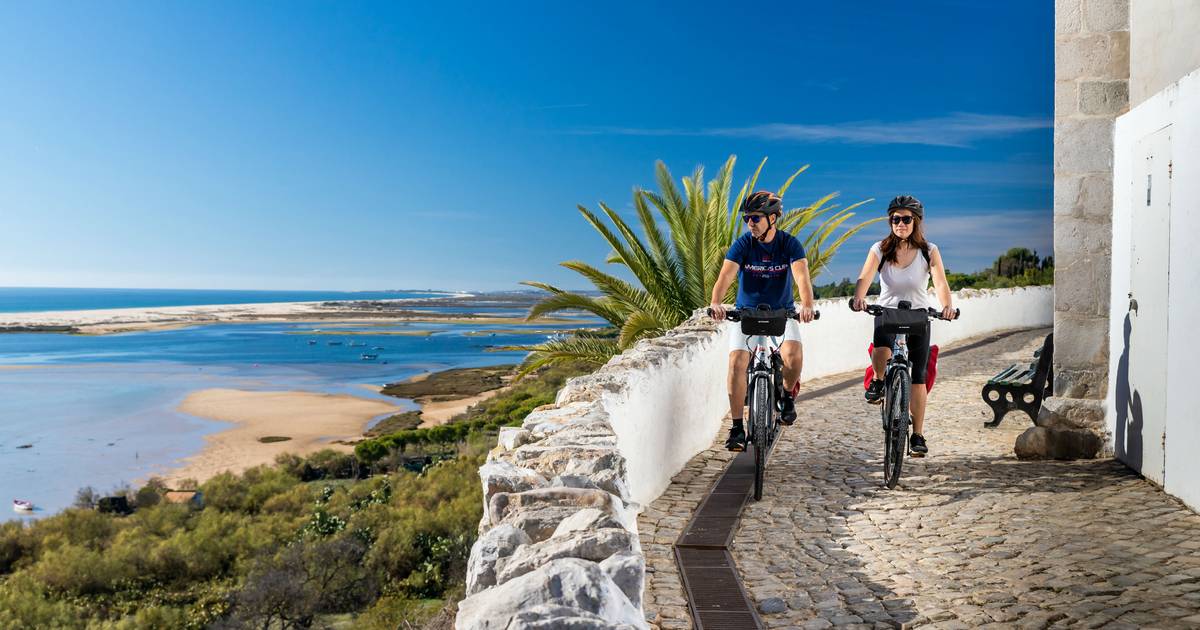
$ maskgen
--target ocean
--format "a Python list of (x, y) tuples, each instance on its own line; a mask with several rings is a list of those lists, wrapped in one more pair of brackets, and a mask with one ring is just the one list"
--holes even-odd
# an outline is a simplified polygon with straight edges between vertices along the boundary
[[(488, 351), (493, 346), (536, 343), (546, 339), (545, 326), (381, 322), (377, 324), (250, 323), (201, 325), (180, 329), (92, 336), (34, 333), (0, 334), (0, 503), (9, 504), (12, 499), (33, 500), (42, 516), (69, 507), (80, 487), (91, 486), (100, 492), (139, 482), (176, 467), (180, 459), (201, 451), (206, 435), (230, 425), (180, 413), (176, 408), (190, 392), (214, 387), (268, 391), (296, 390), (348, 394), (402, 403), (367, 390), (364, 385), (378, 386), (429, 371), (520, 362), (523, 353)], [(526, 312), (510, 303), (490, 304), (485, 296), (423, 309), (447, 312), (483, 312), (499, 316), (520, 316)], [(117, 308), (95, 296), (87, 300), (75, 302), (95, 304), (94, 308)], [(580, 319), (556, 329), (595, 325), (594, 320)], [(380, 355), (374, 360), (361, 360), (364, 351)]]
[(57, 288), (32, 288), (0, 287), (0, 313), (183, 306), (325, 301), (342, 300), (368, 300), (418, 298), (454, 294), (449, 292), (421, 291), (286, 291), (230, 290), (154, 289)]

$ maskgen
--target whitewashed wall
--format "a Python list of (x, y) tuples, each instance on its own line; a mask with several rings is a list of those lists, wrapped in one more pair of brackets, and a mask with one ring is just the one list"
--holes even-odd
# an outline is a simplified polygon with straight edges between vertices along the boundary
[[(664, 336), (640, 342), (593, 374), (572, 380), (561, 390), (555, 404), (534, 410), (519, 429), (505, 429), (480, 472), (485, 503), (480, 538), (472, 549), (467, 578), (467, 599), (460, 601), (457, 628), (508, 628), (517, 623), (580, 627), (592, 621), (646, 628), (641, 602), (645, 567), (637, 536), (636, 512), (659, 496), (690, 458), (711, 444), (728, 409), (726, 390), (729, 335), (735, 324), (718, 325), (700, 313)], [(934, 341), (943, 344), (1000, 330), (1050, 326), (1052, 319), (1052, 290), (1047, 287), (958, 292), (954, 301), (964, 312), (957, 323), (934, 323)], [(817, 302), (823, 317), (806, 328), (804, 380), (866, 367), (872, 318), (848, 310), (845, 299)]]
[[(1113, 445), (1118, 457), (1141, 472), (1151, 462), (1157, 469), (1142, 474), (1162, 484), (1166, 492), (1178, 497), (1195, 510), (1200, 508), (1200, 423), (1196, 419), (1193, 391), (1195, 386), (1193, 350), (1200, 325), (1200, 267), (1193, 258), (1195, 243), (1200, 234), (1200, 70), (1196, 70), (1117, 119), (1115, 132), (1110, 329), (1111, 344), (1106, 417), (1111, 436), (1123, 436), (1124, 443)], [(1145, 182), (1134, 182), (1134, 143), (1170, 125), (1172, 174), (1169, 184), (1171, 191), (1167, 324), (1166, 331), (1166, 418), (1145, 418), (1145, 424), (1158, 427), (1151, 436), (1145, 427), (1118, 426), (1117, 395), (1129, 385), (1121, 383), (1125, 319), (1129, 303), (1134, 203), (1144, 204)]]

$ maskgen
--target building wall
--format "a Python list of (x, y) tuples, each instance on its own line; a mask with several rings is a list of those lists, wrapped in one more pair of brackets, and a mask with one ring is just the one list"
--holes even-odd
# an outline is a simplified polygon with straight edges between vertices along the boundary
[(1054, 223), (1055, 270), (1055, 311), (1054, 396), (1046, 401), (1037, 425), (1046, 436), (1044, 453), (1027, 452), (1026, 457), (1050, 456), (1096, 457), (1106, 443), (1103, 403), (1107, 388), (1112, 194), (1112, 135), (1114, 118), (1128, 110), (1129, 48), (1129, 0), (1055, 0)]
[(1200, 9), (1200, 0), (1135, 0), (1130, 6), (1130, 67), (1129, 98), (1131, 105), (1136, 106), (1194, 70), (1200, 67)]
[[(1117, 120), (1115, 133), (1114, 193), (1110, 335), (1115, 344), (1110, 361), (1106, 415), (1110, 432), (1114, 435), (1117, 456), (1193, 508), (1200, 511), (1200, 427), (1194, 405), (1195, 371), (1193, 358), (1196, 334), (1200, 329), (1200, 268), (1194, 260), (1194, 240), (1200, 233), (1200, 69), (1151, 97)], [(1166, 348), (1165, 418), (1139, 416), (1140, 409), (1154, 406), (1135, 400), (1128, 381), (1130, 350), (1119, 345), (1124, 338), (1131, 280), (1131, 250), (1136, 212), (1145, 204), (1145, 180), (1135, 175), (1136, 147), (1138, 141), (1169, 126), (1171, 142), (1170, 221)]]

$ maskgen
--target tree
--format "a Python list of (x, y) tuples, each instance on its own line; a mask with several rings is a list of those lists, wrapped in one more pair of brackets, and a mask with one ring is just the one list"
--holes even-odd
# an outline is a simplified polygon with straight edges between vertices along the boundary
[[(585, 333), (536, 345), (504, 348), (532, 351), (521, 371), (521, 376), (546, 365), (577, 361), (597, 366), (641, 339), (661, 335), (707, 305), (725, 253), (742, 232), (740, 205), (745, 196), (755, 190), (765, 158), (734, 197), (732, 193), (732, 174), (736, 158), (731, 155), (713, 180), (705, 183), (703, 167), (682, 180), (682, 191), (663, 162), (657, 164), (656, 176), (659, 192), (634, 189), (633, 202), (642, 232), (641, 238), (621, 215), (602, 202), (599, 207), (608, 222), (584, 206), (578, 206), (579, 212), (613, 250), (605, 262), (621, 266), (635, 279), (632, 283), (577, 259), (560, 263), (590, 281), (601, 292), (599, 297), (567, 291), (543, 282), (524, 282), (550, 294), (530, 310), (529, 319), (564, 310), (583, 310), (601, 318), (615, 329), (616, 335)], [(777, 226), (801, 239), (807, 253), (811, 277), (818, 276), (846, 240), (875, 219), (844, 228), (855, 209), (867, 200), (841, 209), (833, 201), (839, 194), (831, 193), (806, 206), (784, 212)], [(781, 198), (807, 165), (793, 173), (777, 191)], [(730, 301), (737, 291), (734, 285), (725, 299)]]

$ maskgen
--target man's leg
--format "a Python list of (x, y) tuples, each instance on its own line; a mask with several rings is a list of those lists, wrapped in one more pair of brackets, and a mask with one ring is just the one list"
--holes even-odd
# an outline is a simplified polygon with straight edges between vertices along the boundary
[(745, 450), (745, 435), (743, 421), (747, 385), (746, 380), (746, 372), (749, 362), (749, 353), (744, 350), (732, 350), (729, 354), (729, 367), (727, 381), (727, 388), (729, 400), (730, 413), (733, 423), (726, 446), (730, 450)]
[(784, 365), (783, 369), (784, 387), (788, 392), (792, 392), (801, 375), (803, 360), (803, 351), (802, 344), (797, 341), (784, 341), (781, 346), (781, 354)]

